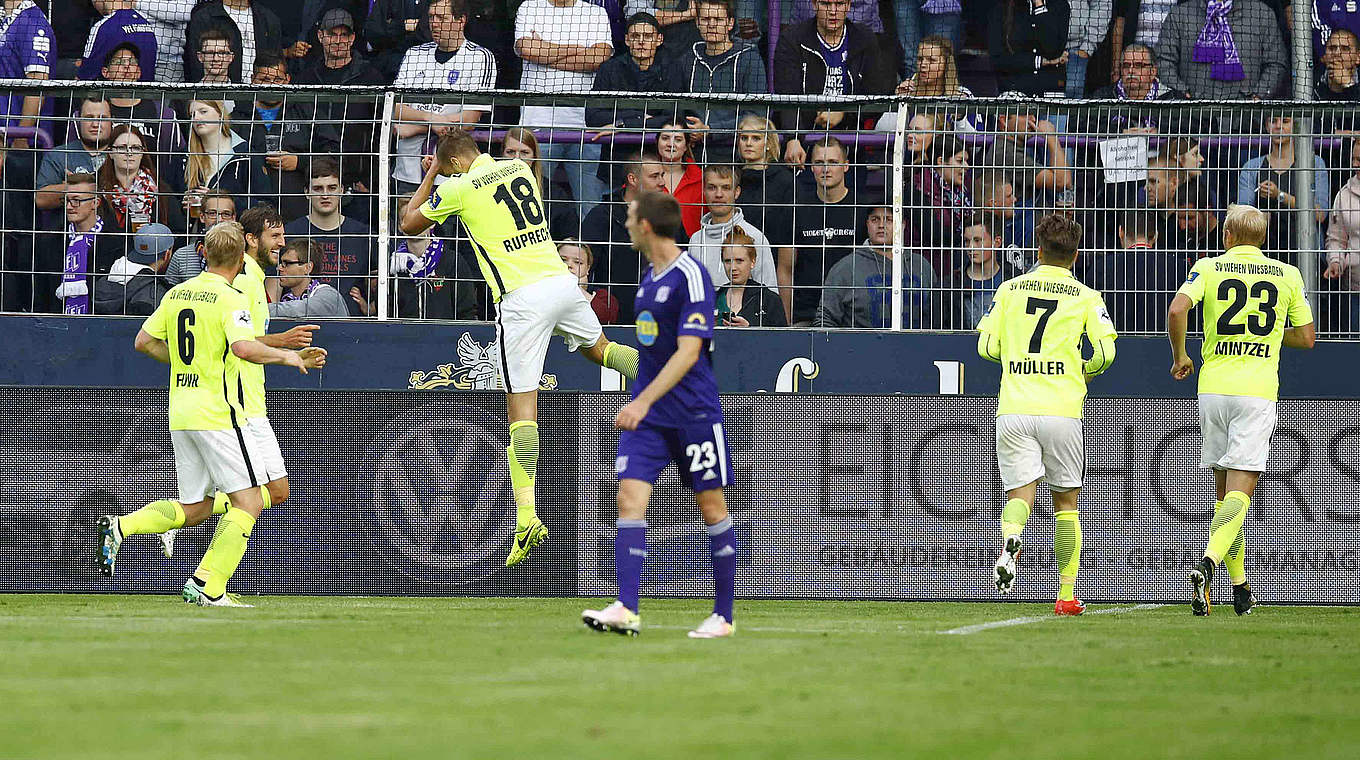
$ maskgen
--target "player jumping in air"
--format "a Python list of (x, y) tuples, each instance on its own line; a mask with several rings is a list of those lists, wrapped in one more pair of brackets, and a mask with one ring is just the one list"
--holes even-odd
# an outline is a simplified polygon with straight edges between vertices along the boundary
[(1188, 572), (1192, 587), (1192, 612), (1200, 617), (1211, 613), (1210, 589), (1215, 568), (1221, 560), (1227, 567), (1233, 587), (1233, 606), (1238, 615), (1249, 614), (1256, 603), (1245, 573), (1244, 521), (1259, 477), (1266, 466), (1276, 419), (1281, 345), (1306, 350), (1315, 344), (1315, 325), (1298, 268), (1265, 256), (1260, 248), (1267, 235), (1268, 217), (1264, 212), (1247, 205), (1231, 205), (1224, 220), (1224, 254), (1198, 261), (1172, 301), (1168, 316), (1168, 332), (1173, 352), (1172, 376), (1179, 381), (1194, 373), (1194, 364), (1186, 351), (1188, 312), (1203, 301), (1204, 338), (1201, 350), (1202, 366), (1198, 386), (1199, 413), (1202, 436), (1201, 467), (1213, 469), (1216, 494), (1209, 539), (1202, 559)]
[(220, 223), (205, 235), (206, 272), (170, 290), (154, 313), (144, 323), (135, 340), (135, 349), (169, 365), (169, 423), (175, 455), (180, 500), (155, 503), (122, 518), (106, 516), (99, 519), (100, 563), (111, 575), (123, 534), (162, 532), (182, 526), (187, 514), (205, 515), (211, 511), (214, 486), (229, 494), (230, 506), (219, 522), (207, 552), (183, 592), (185, 600), (205, 606), (247, 606), (225, 590), (246, 549), (248, 538), (264, 505), (260, 487), (264, 477), (256, 441), (244, 428), (247, 414), (239, 392), (238, 379), (243, 363), (291, 365), (303, 372), (325, 364), (325, 350), (311, 347), (300, 353), (276, 349), (258, 341), (248, 297), (230, 283), (243, 266), (244, 233), (239, 223)]
[(640, 631), (639, 590), (646, 551), (646, 510), (656, 479), (669, 462), (676, 462), (682, 482), (695, 492), (695, 499), (707, 527), (715, 581), (714, 612), (688, 635), (692, 638), (718, 638), (732, 635), (736, 552), (735, 532), (727, 510), (723, 488), (731, 483), (731, 466), (710, 353), (715, 309), (715, 291), (706, 269), (679, 249), (673, 240), (682, 223), (680, 207), (672, 196), (653, 191), (642, 191), (629, 206), (626, 224), (632, 244), (651, 263), (636, 292), (637, 334), (642, 353), (632, 400), (619, 411), (614, 424), (621, 430), (616, 463), (619, 514), (615, 550), (619, 599), (604, 609), (583, 611), (583, 622), (595, 630), (635, 635)]
[[(319, 329), (318, 325), (300, 325), (278, 334), (267, 334), (269, 320), (265, 268), (278, 265), (278, 252), (284, 245), (283, 219), (271, 205), (261, 204), (246, 211), (240, 218), (245, 244), (244, 264), (232, 281), (232, 286), (248, 299), (253, 324), (258, 332), (256, 340), (272, 348), (304, 349), (312, 344), (312, 331)], [(288, 477), (280, 447), (267, 416), (263, 367), (246, 362), (242, 367), (232, 391), (245, 410), (243, 432), (253, 443), (257, 460), (255, 464), (263, 478), (260, 494), (265, 509), (284, 503), (290, 494)], [(124, 536), (142, 533), (157, 533), (161, 540), (163, 552), (167, 558), (172, 556), (179, 528), (197, 526), (213, 515), (225, 514), (230, 504), (227, 494), (220, 490), (215, 493), (209, 509), (202, 510), (167, 499), (154, 501), (134, 512), (119, 518), (108, 517), (100, 523), (108, 525), (109, 534), (103, 540), (109, 550), (101, 554), (100, 570), (106, 575), (113, 575), (118, 548)], [(165, 530), (165, 523), (155, 515), (184, 514), (178, 525)], [(186, 582), (187, 601), (192, 601), (198, 591), (189, 588)]]
[[(1003, 548), (993, 570), (997, 591), (1008, 594), (1014, 586), (1022, 531), (1032, 511), (1040, 478), (1048, 482), (1056, 519), (1054, 543), (1060, 583), (1055, 615), (1081, 615), (1086, 607), (1073, 593), (1079, 568), (1082, 536), (1078, 513), (1078, 499), (1085, 468), (1082, 416), (1088, 381), (1106, 370), (1114, 360), (1116, 334), (1100, 294), (1076, 280), (1072, 272), (1082, 235), (1082, 227), (1065, 215), (1049, 214), (1035, 228), (1041, 266), (1001, 285), (979, 327), (978, 354), (1002, 365), (996, 428), (997, 461), (1007, 498), (1001, 517)], [(1084, 333), (1094, 349), (1091, 358), (1082, 361), (1079, 342)]]
[[(497, 160), (481, 151), (469, 133), (455, 128), (440, 138), (435, 155), (422, 182), (405, 208), (400, 225), (403, 233), (413, 237), (457, 214), (471, 240), (481, 272), (497, 305), (496, 321), (501, 373), (507, 396), (510, 443), (507, 454), (517, 510), (516, 531), (506, 566), (518, 564), (549, 535), (536, 513), (534, 489), (539, 448), (537, 394), (550, 337), (561, 334), (572, 352), (579, 348), (586, 358), (632, 379), (638, 374), (638, 352), (634, 348), (608, 341), (588, 301), (560, 257), (551, 237), (541, 196), (530, 167), (519, 159)], [(435, 188), (440, 175), (453, 176)]]

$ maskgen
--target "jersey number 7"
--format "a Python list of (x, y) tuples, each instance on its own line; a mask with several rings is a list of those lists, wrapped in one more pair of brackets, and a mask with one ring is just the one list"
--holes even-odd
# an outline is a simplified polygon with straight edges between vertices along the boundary
[(1058, 307), (1058, 301), (1054, 299), (1043, 299), (1031, 297), (1027, 299), (1026, 314), (1033, 314), (1042, 311), (1029, 342), (1028, 352), (1032, 354), (1040, 353), (1043, 335), (1047, 323)]

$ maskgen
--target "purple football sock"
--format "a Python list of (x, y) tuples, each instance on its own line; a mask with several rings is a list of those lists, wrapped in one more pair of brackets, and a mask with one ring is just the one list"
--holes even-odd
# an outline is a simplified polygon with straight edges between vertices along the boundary
[(617, 523), (617, 532), (615, 544), (616, 577), (619, 590), (618, 600), (631, 611), (637, 612), (639, 605), (639, 592), (643, 563), (646, 556), (646, 530), (647, 524), (645, 520), (635, 520), (619, 519)]
[(715, 591), (714, 613), (720, 615), (729, 622), (733, 622), (734, 591), (737, 560), (735, 533), (730, 517), (707, 527), (713, 564)]

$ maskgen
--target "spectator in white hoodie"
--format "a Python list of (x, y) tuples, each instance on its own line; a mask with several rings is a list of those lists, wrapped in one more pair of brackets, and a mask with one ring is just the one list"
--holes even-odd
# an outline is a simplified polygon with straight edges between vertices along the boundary
[(689, 240), (688, 255), (707, 268), (716, 288), (727, 284), (729, 279), (722, 261), (724, 240), (733, 229), (741, 229), (752, 238), (756, 252), (755, 266), (752, 275), (753, 279), (774, 289), (778, 277), (771, 246), (767, 238), (758, 228), (746, 221), (742, 211), (736, 204), (741, 192), (741, 168), (730, 165), (719, 164), (706, 167), (703, 172), (703, 194), (706, 210), (701, 219), (701, 227)]

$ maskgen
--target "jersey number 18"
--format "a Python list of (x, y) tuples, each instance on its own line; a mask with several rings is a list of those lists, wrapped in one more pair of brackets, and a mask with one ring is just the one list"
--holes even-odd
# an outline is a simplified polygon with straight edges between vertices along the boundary
[(503, 183), (498, 186), (492, 197), (498, 203), (504, 204), (512, 215), (518, 230), (525, 230), (529, 225), (537, 226), (544, 222), (543, 210), (530, 181), (524, 177), (518, 177), (507, 184)]

